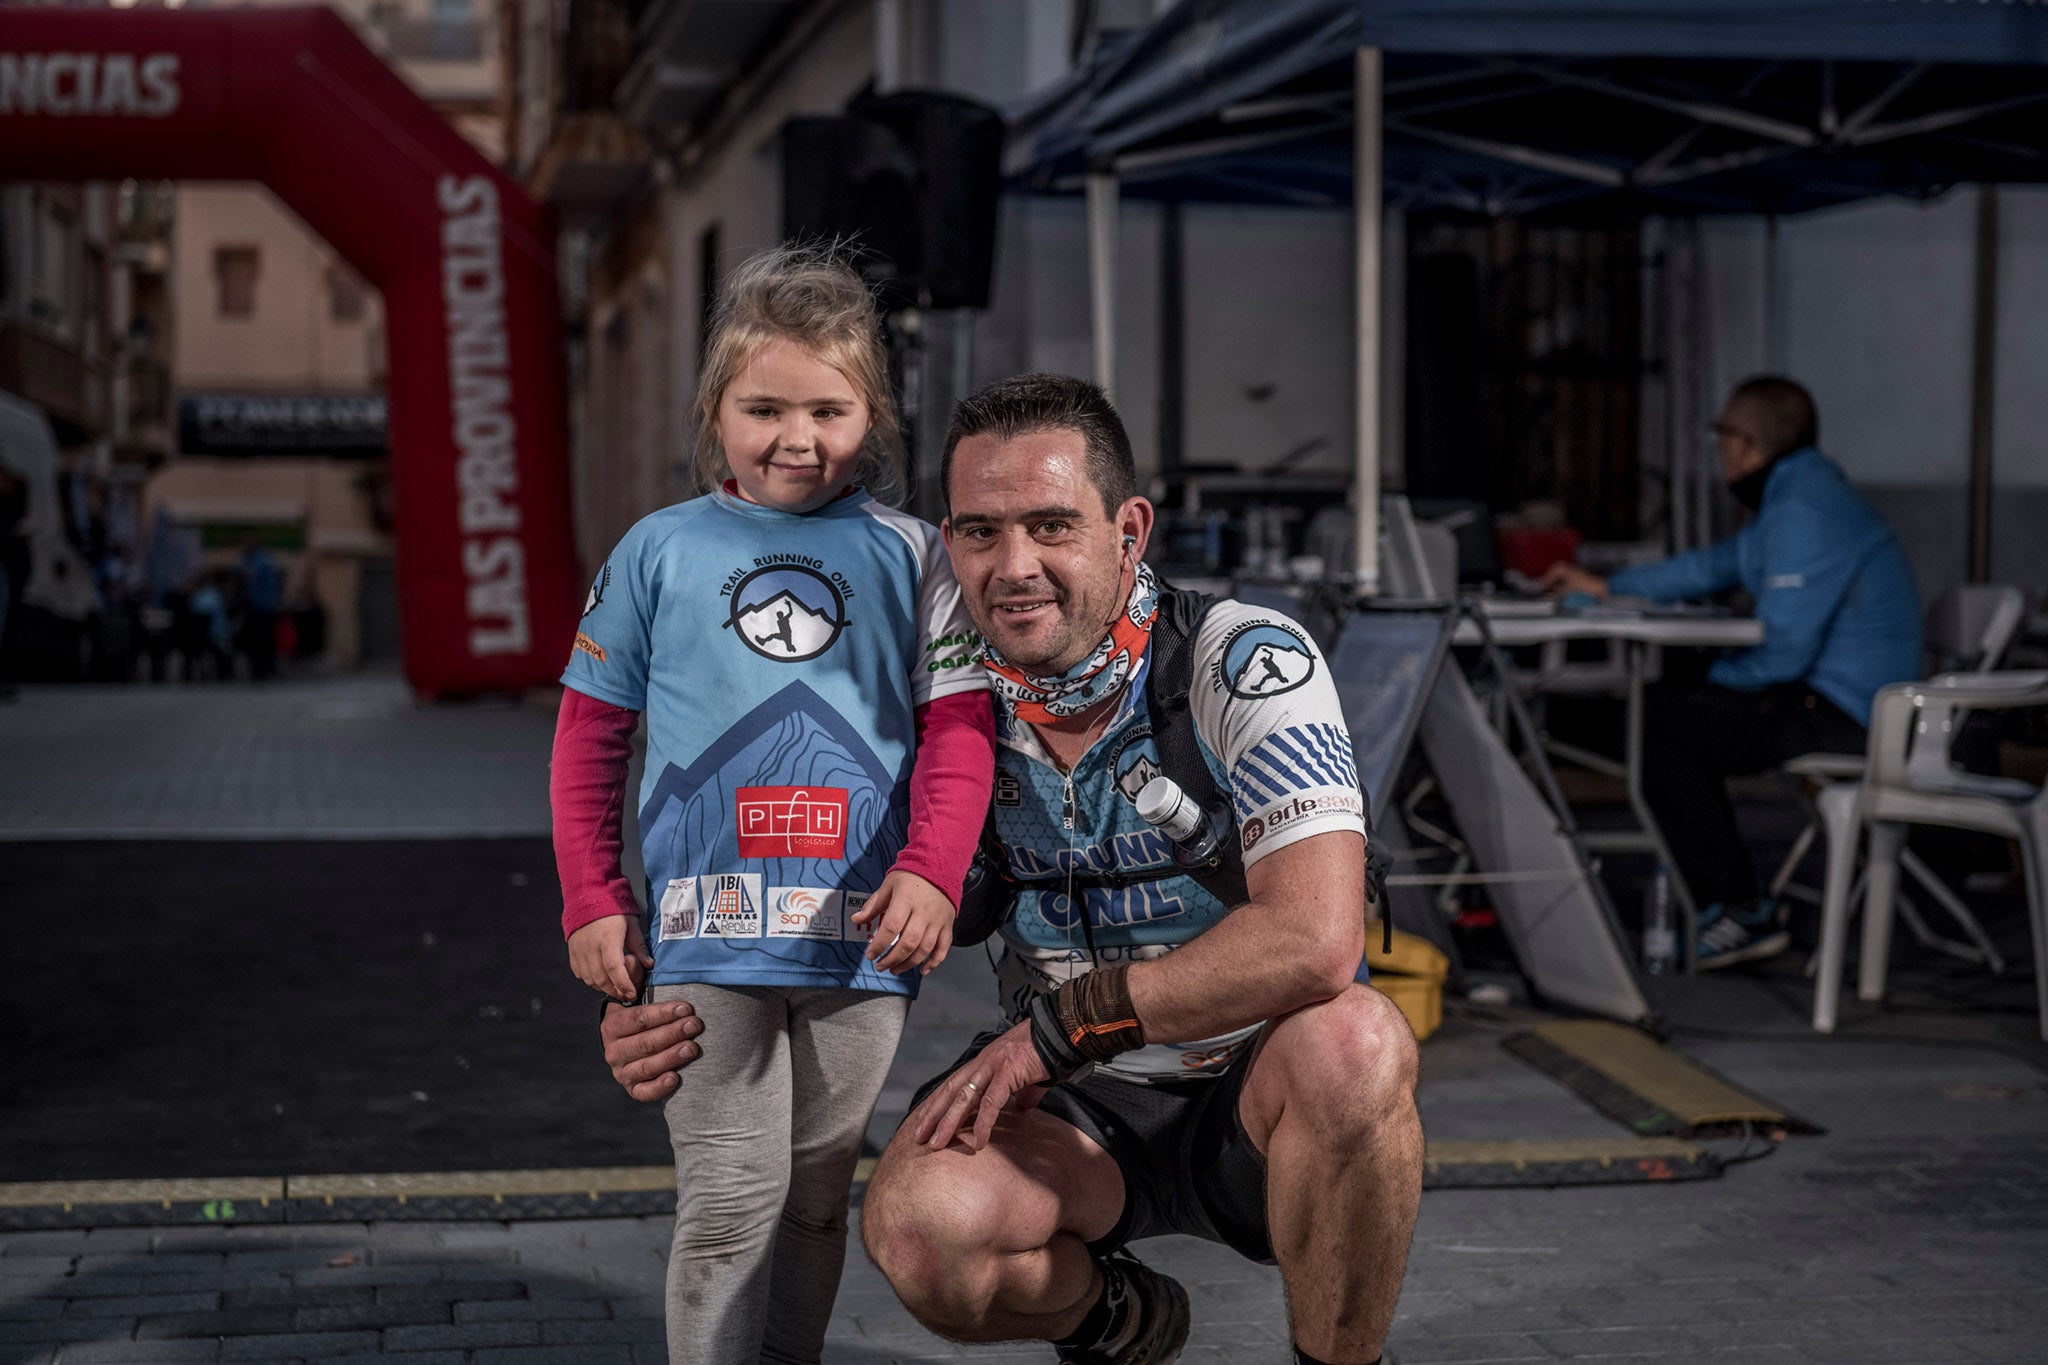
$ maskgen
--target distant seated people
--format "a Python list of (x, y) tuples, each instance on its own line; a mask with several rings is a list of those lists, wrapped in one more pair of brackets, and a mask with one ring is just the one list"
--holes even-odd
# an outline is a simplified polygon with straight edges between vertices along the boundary
[(1660, 684), (1645, 693), (1643, 790), (1679, 871), (1700, 908), (1694, 961), (1703, 969), (1768, 956), (1788, 946), (1782, 906), (1759, 896), (1758, 878), (1738, 831), (1724, 778), (1767, 770), (1805, 752), (1863, 752), (1873, 700), (1881, 686), (1921, 676), (1922, 623), (1915, 581), (1903, 548), (1882, 518), (1817, 447), (1817, 414), (1810, 393), (1790, 379), (1765, 374), (1737, 385), (1714, 426), (1723, 473), (1733, 495), (1756, 515), (1741, 531), (1715, 545), (1601, 578), (1573, 564), (1554, 565), (1543, 580), (1550, 591), (1630, 595), (1665, 603), (1742, 587), (1754, 598), (1763, 640), (1715, 660), (1704, 683)]

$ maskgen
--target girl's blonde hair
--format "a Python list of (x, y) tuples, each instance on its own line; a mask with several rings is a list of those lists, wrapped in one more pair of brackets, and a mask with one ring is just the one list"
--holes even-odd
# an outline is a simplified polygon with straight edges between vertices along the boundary
[(867, 286), (839, 254), (829, 247), (787, 245), (757, 253), (736, 269), (722, 285), (699, 380), (693, 470), (700, 489), (709, 492), (731, 472), (717, 429), (717, 412), (728, 387), (768, 344), (780, 340), (793, 342), (846, 376), (867, 407), (870, 421), (855, 476), (877, 500), (892, 506), (902, 499), (906, 478), (902, 434), (891, 387), (879, 314)]

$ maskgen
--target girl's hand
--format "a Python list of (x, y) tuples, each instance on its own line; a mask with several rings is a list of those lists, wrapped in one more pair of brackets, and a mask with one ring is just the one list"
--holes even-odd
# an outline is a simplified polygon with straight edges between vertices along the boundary
[(638, 915), (616, 914), (597, 919), (575, 930), (567, 942), (572, 973), (585, 984), (626, 1004), (636, 1000), (653, 960), (647, 951)]
[(873, 935), (866, 956), (880, 972), (903, 972), (916, 965), (927, 974), (943, 962), (952, 944), (955, 909), (938, 887), (914, 873), (898, 870), (889, 873), (881, 887), (851, 919), (861, 928), (873, 927)]

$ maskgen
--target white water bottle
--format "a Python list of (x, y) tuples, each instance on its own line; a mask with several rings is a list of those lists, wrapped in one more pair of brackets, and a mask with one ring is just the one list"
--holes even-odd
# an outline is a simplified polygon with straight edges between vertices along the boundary
[(1671, 874), (1668, 867), (1660, 861), (1645, 891), (1642, 932), (1642, 961), (1644, 971), (1650, 975), (1668, 975), (1676, 969), (1677, 943), (1672, 901)]
[(1176, 858), (1185, 865), (1196, 866), (1207, 864), (1215, 858), (1225, 832), (1222, 822), (1208, 818), (1198, 804), (1171, 778), (1161, 775), (1148, 782), (1139, 794), (1136, 806), (1139, 815), (1174, 841)]

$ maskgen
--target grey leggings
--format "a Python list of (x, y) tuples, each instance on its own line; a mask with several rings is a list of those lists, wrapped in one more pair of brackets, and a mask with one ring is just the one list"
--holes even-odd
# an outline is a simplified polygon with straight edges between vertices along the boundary
[(892, 1059), (909, 1005), (908, 997), (835, 988), (732, 987), (693, 984), (655, 988), (654, 1000), (688, 999), (703, 1023), (700, 1058), (681, 1069), (681, 1085), (664, 1106), (677, 1168), (677, 1219), (667, 1278), (667, 1327), (670, 1365), (817, 1365), (843, 1266), (851, 1185), (861, 1141)]

